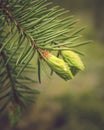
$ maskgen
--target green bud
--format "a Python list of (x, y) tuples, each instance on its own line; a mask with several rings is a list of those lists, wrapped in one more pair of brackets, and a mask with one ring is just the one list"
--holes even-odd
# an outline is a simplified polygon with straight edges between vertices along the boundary
[(41, 54), (43, 54), (43, 57), (44, 59), (52, 70), (62, 78), (65, 80), (69, 80), (73, 78), (73, 76), (69, 67), (68, 68), (68, 64), (61, 59), (53, 55), (47, 51), (45, 51)]
[(83, 71), (85, 69), (84, 65), (81, 60), (79, 56), (79, 55), (72, 51), (62, 51), (61, 53), (64, 60), (64, 61), (68, 63), (68, 64), (71, 68), (71, 69), (75, 75), (79, 70)]

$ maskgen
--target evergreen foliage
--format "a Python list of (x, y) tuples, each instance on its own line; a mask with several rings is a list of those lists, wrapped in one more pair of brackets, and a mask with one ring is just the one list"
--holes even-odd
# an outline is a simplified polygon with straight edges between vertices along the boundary
[[(44, 51), (51, 52), (51, 53), (55, 51), (60, 55), (61, 55), (60, 51), (65, 50), (70, 50), (70, 49), (78, 53), (74, 48), (83, 45), (87, 44), (88, 42), (79, 43), (75, 41), (80, 38), (79, 33), (85, 28), (81, 28), (77, 30), (74, 29), (74, 26), (77, 21), (71, 16), (67, 15), (68, 11), (58, 6), (52, 6), (52, 2), (47, 2), (47, 0), (0, 0), (0, 112), (1, 112), (6, 108), (9, 106), (9, 112), (12, 113), (10, 118), (13, 117), (10, 121), (19, 119), (15, 116), (21, 115), (19, 114), (15, 114), (19, 112), (17, 111), (18, 109), (20, 113), (21, 108), (25, 107), (25, 105), (31, 102), (35, 102), (34, 101), (35, 96), (40, 92), (35, 88), (36, 87), (32, 88), (27, 85), (27, 81), (29, 83), (33, 83), (37, 82), (30, 78), (27, 73), (35, 73), (35, 67), (31, 65), (31, 60), (36, 57), (37, 61), (38, 69), (38, 78), (40, 83), (41, 81), (40, 70), (41, 64), (41, 60), (45, 58), (44, 57), (43, 53)], [(57, 72), (58, 73), (60, 77), (64, 77), (64, 75), (62, 76)], [(53, 71), (58, 69), (56, 67)], [(14, 120), (13, 114), (16, 118)], [(16, 124), (16, 121), (14, 121), (14, 124)], [(63, 19), (63, 15), (66, 15), (64, 17)]]

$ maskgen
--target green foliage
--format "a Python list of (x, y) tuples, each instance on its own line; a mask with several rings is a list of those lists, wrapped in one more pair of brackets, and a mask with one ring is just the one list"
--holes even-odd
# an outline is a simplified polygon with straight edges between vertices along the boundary
[[(41, 82), (41, 74), (40, 70), (41, 66), (40, 65), (41, 59), (44, 59), (42, 53), (43, 50), (51, 51), (51, 52), (55, 51), (60, 52), (60, 50), (69, 50), (69, 49), (73, 50), (74, 47), (78, 47), (82, 45), (84, 45), (89, 42), (78, 43), (76, 40), (80, 39), (79, 32), (83, 30), (83, 28), (76, 30), (75, 30), (74, 26), (77, 21), (73, 17), (68, 15), (63, 18), (63, 15), (65, 15), (69, 12), (64, 9), (57, 6), (53, 7), (51, 6), (52, 2), (47, 2), (47, 0), (24, 0), (26, 1), (20, 0), (0, 0), (0, 100), (1, 104), (0, 107), (0, 111), (4, 110), (5, 108), (9, 106), (10, 103), (15, 106), (19, 105), (20, 106), (25, 107), (26, 104), (30, 104), (30, 102), (33, 102), (35, 97), (39, 92), (35, 87), (33, 88), (29, 87), (28, 83), (36, 83), (36, 81), (31, 78), (30, 74), (35, 72), (35, 68), (31, 66), (31, 61), (34, 57), (34, 55), (37, 55), (38, 73), (39, 82)], [(57, 73), (60, 75), (58, 71)]]
[(21, 110), (20, 106), (16, 105), (18, 106), (12, 106), (11, 104), (10, 108), (9, 115), (10, 122), (12, 126), (15, 126), (18, 122), (20, 120), (21, 114)]

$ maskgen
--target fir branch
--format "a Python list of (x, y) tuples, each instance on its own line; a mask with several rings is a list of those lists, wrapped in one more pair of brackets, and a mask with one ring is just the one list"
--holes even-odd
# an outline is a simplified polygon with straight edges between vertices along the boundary
[[(10, 72), (11, 68), (10, 68), (9, 64), (6, 64), (5, 66), (7, 75), (11, 85), (10, 84), (11, 87), (13, 99), (18, 105), (19, 103), (19, 98), (18, 98), (15, 88), (16, 90), (15, 86), (15, 82), (13, 78), (12, 77), (12, 73)], [(5, 65), (7, 59), (5, 53), (3, 52), (1, 52), (1, 55), (3, 59)]]
[[(75, 42), (80, 38), (79, 33), (84, 29), (82, 28), (75, 30), (74, 26), (78, 21), (73, 18), (73, 16), (67, 16), (63, 17), (63, 15), (66, 15), (69, 11), (66, 10), (57, 6), (49, 8), (49, 5), (52, 5), (52, 2), (47, 2), (47, 0), (25, 0), (27, 1), (19, 0), (0, 0), (0, 71), (1, 69), (0, 76), (0, 101), (5, 99), (4, 103), (0, 110), (3, 110), (11, 101), (13, 109), (10, 109), (10, 115), (12, 123), (17, 123), (17, 117), (15, 121), (15, 117), (18, 112), (20, 116), (20, 106), (24, 107), (26, 103), (33, 102), (34, 96), (40, 92), (35, 89), (28, 86), (27, 83), (35, 83), (37, 82), (27, 75), (26, 74), (34, 72), (34, 67), (30, 64), (32, 59), (36, 58), (37, 62), (38, 70), (38, 80), (41, 84), (41, 62), (42, 60), (47, 63), (51, 70), (58, 74), (62, 78), (66, 80), (72, 79), (76, 72), (78, 65), (76, 67), (75, 64), (79, 61), (79, 57), (76, 53), (83, 54), (73, 48), (87, 44), (89, 42), (83, 42), (81, 43)], [(69, 50), (73, 50), (74, 54), (72, 60), (72, 62), (74, 58), (75, 63), (73, 63), (74, 67), (70, 65), (70, 59)], [(67, 50), (67, 57), (62, 58), (62, 51), (64, 51)], [(55, 56), (51, 53), (54, 51), (57, 51), (58, 56)], [(60, 65), (57, 63), (60, 62)], [(75, 72), (71, 71), (75, 70)], [(61, 60), (60, 56), (61, 54)]]
[(10, 20), (10, 21), (14, 23), (18, 30), (24, 35), (26, 35), (27, 39), (30, 38), (31, 43), (34, 47), (36, 50), (37, 48), (36, 42), (33, 40), (32, 36), (30, 36), (27, 32), (26, 34), (25, 28), (22, 27), (17, 20), (13, 17), (12, 13), (8, 10), (8, 8), (1, 3), (0, 2), (0, 7), (4, 12)]

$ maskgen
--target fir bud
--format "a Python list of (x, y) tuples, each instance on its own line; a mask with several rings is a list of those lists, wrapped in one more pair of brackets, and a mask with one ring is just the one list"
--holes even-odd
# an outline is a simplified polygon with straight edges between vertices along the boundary
[(58, 75), (65, 80), (69, 80), (73, 78), (73, 76), (69, 67), (68, 68), (68, 64), (61, 59), (53, 55), (48, 51), (43, 51), (42, 54), (44, 59), (52, 70)]
[(62, 51), (61, 53), (64, 60), (64, 61), (68, 63), (69, 67), (73, 68), (71, 69), (74, 70), (74, 74), (76, 72), (77, 74), (78, 70), (79, 70), (83, 71), (85, 68), (85, 67), (78, 54), (72, 51)]

